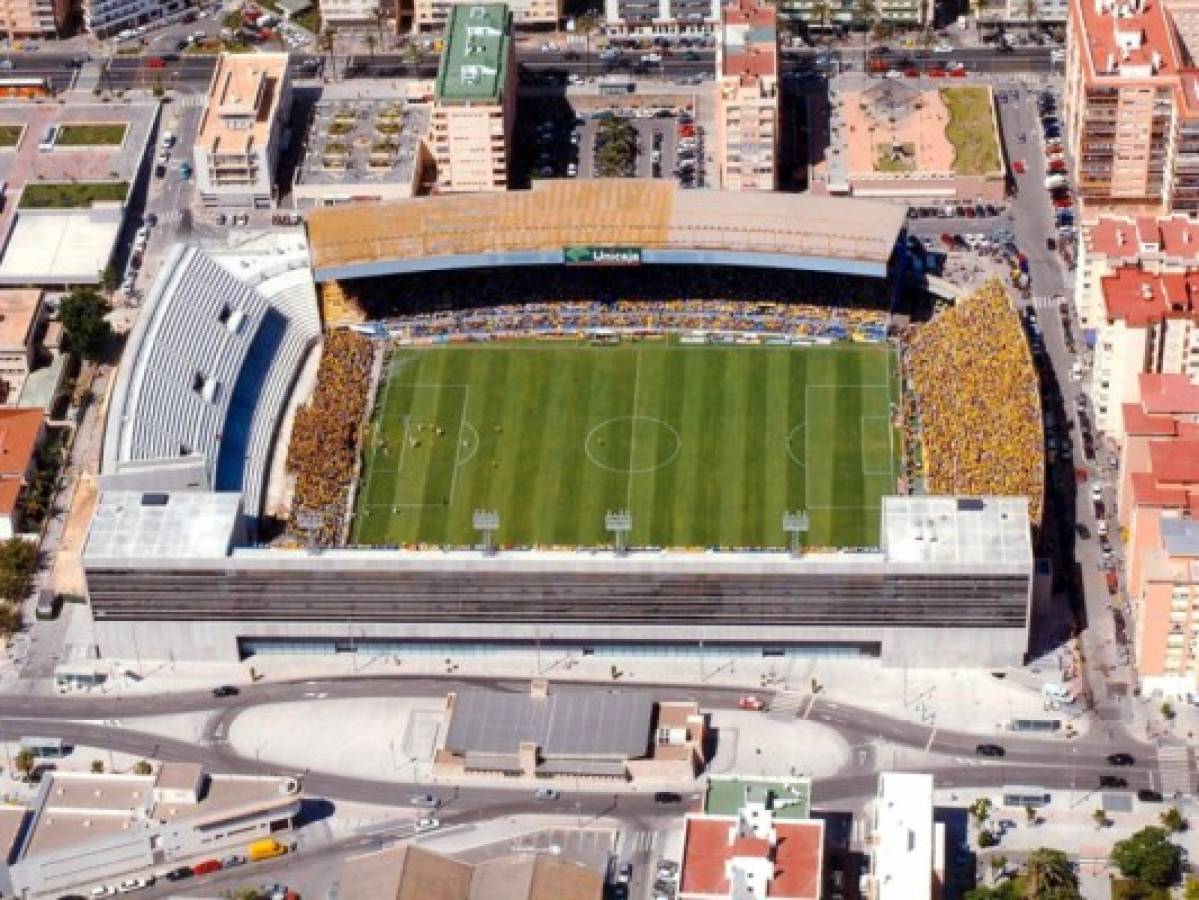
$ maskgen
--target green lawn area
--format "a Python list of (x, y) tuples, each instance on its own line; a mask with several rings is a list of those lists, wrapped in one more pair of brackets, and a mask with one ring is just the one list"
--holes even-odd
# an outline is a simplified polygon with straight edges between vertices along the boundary
[(991, 94), (988, 88), (981, 86), (965, 86), (941, 89), (940, 94), (949, 112), (949, 121), (946, 128), (946, 136), (955, 149), (954, 172), (961, 175), (983, 175), (1000, 170), (1000, 159), (998, 141), (993, 124)]
[(28, 209), (49, 208), (87, 208), (97, 201), (124, 201), (129, 187), (127, 182), (30, 182), (23, 188), (20, 201), (20, 208)]
[(892, 152), (892, 146), (888, 141), (876, 144), (876, 153), (875, 170), (880, 172), (893, 173), (912, 172), (915, 168), (915, 146), (910, 143), (903, 144), (901, 148), (903, 152), (900, 158), (895, 158)]
[(19, 125), (0, 125), (0, 147), (4, 147), (9, 148), (18, 146), (25, 126)]
[(60, 127), (56, 140), (57, 146), (120, 146), (124, 141), (128, 126), (123, 123), (85, 124), (67, 124)]
[(630, 510), (634, 545), (776, 547), (788, 543), (780, 523), (785, 510), (807, 509), (811, 518), (808, 545), (865, 546), (877, 543), (880, 497), (894, 490), (896, 463), (888, 410), (898, 391), (891, 351), (880, 347), (718, 347), (648, 344), (613, 347), (502, 344), (486, 346), (396, 350), (389, 358), (367, 438), (353, 532), (355, 543), (473, 545), (472, 510), (493, 508), (501, 514), (497, 543), (520, 545), (595, 545), (611, 543), (603, 525), (605, 511)]

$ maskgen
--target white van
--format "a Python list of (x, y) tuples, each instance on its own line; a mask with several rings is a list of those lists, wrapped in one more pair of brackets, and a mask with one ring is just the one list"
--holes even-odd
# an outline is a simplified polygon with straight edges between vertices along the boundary
[(42, 139), (39, 143), (38, 148), (39, 152), (47, 152), (52, 151), (55, 145), (59, 129), (57, 125), (52, 125), (47, 127)]

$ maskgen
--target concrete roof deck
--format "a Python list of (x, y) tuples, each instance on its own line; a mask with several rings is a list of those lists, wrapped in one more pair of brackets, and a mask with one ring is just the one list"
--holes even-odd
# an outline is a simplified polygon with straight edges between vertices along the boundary
[[(256, 53), (252, 54), (221, 54), (209, 89), (206, 105), (195, 142), (213, 152), (226, 151), (247, 152), (256, 145), (266, 145), (274, 113), (280, 97), (279, 85), (287, 75), (288, 55), (284, 53)], [(252, 118), (252, 127), (233, 127), (227, 119), (241, 119)]]
[[(612, 179), (541, 182), (532, 190), (419, 198), (373, 205), (314, 210), (308, 224), (318, 281), (419, 268), (429, 258), (510, 255), (539, 251), (559, 251), (568, 246), (607, 246), (718, 251), (847, 260), (884, 266), (892, 255), (905, 215), (898, 205), (883, 202), (770, 193), (746, 194), (704, 190), (683, 191), (668, 183)], [(490, 264), (502, 266), (507, 260), (496, 257)]]
[(1028, 499), (1024, 497), (994, 497), (978, 498), (935, 496), (889, 496), (883, 498), (884, 548), (890, 558), (911, 562), (948, 563), (1022, 562), (1030, 564), (1032, 559), (1031, 533), (1028, 515)]
[(101, 494), (88, 534), (83, 555), (116, 559), (149, 555), (173, 558), (224, 557), (227, 553), (241, 513), (241, 495), (237, 493), (195, 492), (180, 491), (169, 494), (138, 491), (106, 491)]
[(511, 31), (511, 17), (508, 6), (503, 3), (455, 3), (451, 8), (445, 43), (436, 82), (437, 102), (498, 101), (504, 84)]

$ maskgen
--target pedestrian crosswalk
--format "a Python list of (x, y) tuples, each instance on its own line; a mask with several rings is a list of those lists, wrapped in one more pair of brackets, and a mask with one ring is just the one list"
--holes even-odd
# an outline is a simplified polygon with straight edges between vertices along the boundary
[(205, 95), (198, 93), (186, 93), (178, 98), (175, 105), (184, 108), (196, 108), (203, 107), (205, 103)]
[(767, 713), (768, 717), (774, 719), (785, 719), (794, 718), (798, 715), (806, 700), (806, 695), (795, 691), (781, 691), (770, 701)]
[(1189, 748), (1183, 745), (1162, 745), (1158, 751), (1158, 765), (1161, 784), (1161, 793), (1167, 797), (1192, 794), (1193, 781), (1191, 771), (1191, 753)]
[(159, 223), (164, 225), (169, 224), (178, 224), (182, 219), (182, 211), (178, 209), (171, 209), (158, 214)]
[(1028, 305), (1040, 310), (1056, 310), (1061, 302), (1067, 299), (1063, 296), (1053, 296), (1049, 297), (1034, 297)]
[(638, 853), (648, 853), (652, 852), (657, 843), (659, 833), (655, 830), (643, 829), (639, 830), (626, 830), (621, 832), (616, 851), (618, 855), (632, 855)]

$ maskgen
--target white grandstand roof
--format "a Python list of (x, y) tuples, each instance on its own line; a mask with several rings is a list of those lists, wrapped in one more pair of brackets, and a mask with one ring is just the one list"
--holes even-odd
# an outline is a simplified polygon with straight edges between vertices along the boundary
[(305, 237), (296, 231), (282, 234), (254, 235), (217, 250), (176, 244), (159, 273), (127, 346), (110, 404), (103, 456), (103, 475), (147, 473), (142, 482), (121, 483), (127, 487), (169, 489), (180, 483), (163, 471), (131, 465), (156, 462), (206, 466), (208, 483), (217, 491), (243, 491), (247, 513), (257, 514), (278, 418), (283, 412), (295, 373), (319, 336), (319, 315)]
[(234, 541), (240, 536), (241, 496), (237, 493), (217, 493), (198, 491), (167, 493), (135, 491), (103, 491), (100, 496), (90, 527), (83, 553), (86, 559), (124, 560), (152, 556), (175, 559), (218, 558), (226, 555)]
[(883, 498), (883, 550), (889, 562), (942, 565), (996, 565), (1011, 564), (1030, 565), (1032, 558), (1031, 534), (1027, 497), (1005, 497), (887, 496)]

